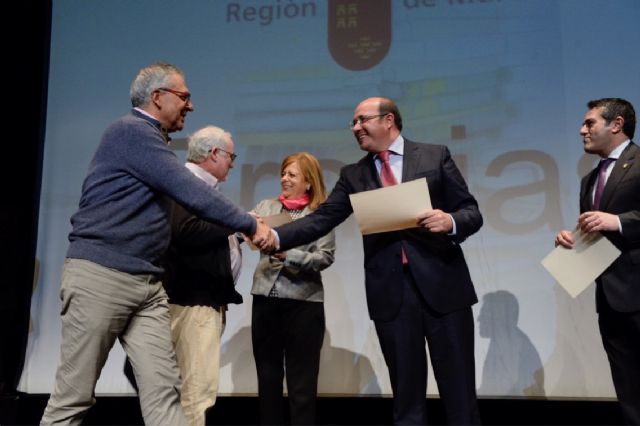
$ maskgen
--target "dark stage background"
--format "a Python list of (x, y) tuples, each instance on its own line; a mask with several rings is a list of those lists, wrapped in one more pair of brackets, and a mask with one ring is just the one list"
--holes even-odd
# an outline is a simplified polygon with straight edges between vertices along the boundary
[(4, 128), (7, 133), (3, 150), (6, 163), (2, 168), (3, 196), (0, 240), (2, 244), (2, 276), (0, 284), (0, 424), (4, 425), (18, 423), (17, 404), (20, 400), (16, 390), (23, 365), (29, 326), (29, 312), (33, 279), (42, 157), (45, 124), (51, 14), (51, 1), (34, 1), (14, 3), (10, 10), (2, 11), (6, 23), (11, 22), (13, 30), (9, 33), (5, 28), (5, 48), (3, 55), (5, 81), (1, 91), (6, 98)]
[[(481, 416), (484, 425), (613, 425), (622, 424), (619, 419), (617, 403), (598, 401), (553, 401), (510, 399), (480, 399)], [(333, 398), (321, 397), (318, 404), (318, 425), (392, 425), (392, 402), (390, 398), (354, 397)], [(90, 411), (84, 423), (88, 425), (124, 425), (143, 424), (137, 399), (133, 397), (121, 397), (97, 397), (97, 403)], [(253, 397), (219, 397), (215, 405), (207, 414), (207, 425), (253, 425), (258, 423), (258, 408), (257, 399)], [(23, 395), (6, 408), (9, 412), (2, 416), (8, 420), (0, 419), (1, 424), (31, 425), (37, 424), (46, 404), (47, 395)], [(427, 402), (430, 419), (430, 424), (444, 424), (444, 412), (439, 400), (429, 398)]]

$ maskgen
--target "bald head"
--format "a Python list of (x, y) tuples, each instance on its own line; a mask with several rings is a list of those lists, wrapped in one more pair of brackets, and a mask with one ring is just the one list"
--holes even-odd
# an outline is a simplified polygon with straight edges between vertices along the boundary
[(391, 144), (399, 135), (402, 128), (402, 119), (399, 111), (395, 103), (388, 98), (382, 97), (372, 97), (366, 99), (359, 103), (354, 112), (352, 123), (352, 131), (361, 149), (368, 152), (377, 153), (387, 149)]

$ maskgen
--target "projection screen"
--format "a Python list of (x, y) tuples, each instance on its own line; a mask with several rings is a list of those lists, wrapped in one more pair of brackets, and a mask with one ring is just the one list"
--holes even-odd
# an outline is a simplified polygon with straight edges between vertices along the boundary
[[(356, 105), (368, 96), (388, 96), (397, 102), (405, 122), (403, 135), (414, 140), (448, 145), (479, 204), (485, 220), (482, 230), (462, 244), (480, 301), (475, 305), (477, 382), (480, 396), (609, 398), (615, 396), (597, 326), (593, 284), (574, 300), (559, 286), (539, 263), (551, 251), (556, 231), (574, 226), (578, 213), (579, 180), (597, 159), (584, 154), (578, 131), (589, 99), (621, 96), (640, 108), (640, 3), (635, 0), (290, 0), (86, 1), (56, 0), (53, 5), (48, 105), (36, 266), (28, 352), (19, 390), (31, 393), (51, 392), (60, 345), (59, 290), (61, 269), (68, 243), (69, 219), (76, 208), (87, 167), (106, 125), (129, 111), (128, 89), (134, 75), (141, 67), (159, 61), (174, 63), (184, 71), (196, 110), (188, 116), (184, 132), (173, 134), (173, 150), (184, 161), (186, 136), (209, 123), (231, 131), (239, 157), (221, 191), (246, 209), (279, 193), (279, 163), (288, 154), (305, 150), (320, 158), (329, 189), (335, 184), (340, 167), (364, 156), (347, 126)], [(323, 273), (327, 327), (322, 353), (319, 395), (391, 395), (390, 383), (373, 325), (368, 316), (365, 299), (362, 242), (353, 217), (337, 229), (336, 262)], [(246, 248), (238, 288), (246, 303), (230, 308), (223, 338), (220, 394), (251, 395), (258, 393), (250, 341), (251, 281), (258, 254)], [(124, 355), (120, 346), (114, 347), (97, 387), (97, 394), (134, 393), (122, 373)], [(429, 394), (437, 395), (437, 385), (429, 371)]]

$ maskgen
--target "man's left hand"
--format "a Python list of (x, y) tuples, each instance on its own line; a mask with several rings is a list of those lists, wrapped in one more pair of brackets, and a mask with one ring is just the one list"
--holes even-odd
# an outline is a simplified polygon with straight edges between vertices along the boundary
[(432, 210), (428, 210), (422, 213), (417, 216), (417, 224), (430, 232), (437, 233), (449, 233), (452, 231), (453, 227), (451, 216), (439, 209)]
[(578, 225), (583, 232), (588, 233), (598, 231), (619, 231), (619, 224), (617, 215), (599, 211), (589, 211), (580, 215), (578, 219)]

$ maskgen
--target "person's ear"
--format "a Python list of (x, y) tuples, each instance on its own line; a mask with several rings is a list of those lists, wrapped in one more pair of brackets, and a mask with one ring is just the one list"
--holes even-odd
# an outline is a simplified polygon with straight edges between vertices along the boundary
[(159, 110), (160, 108), (160, 91), (158, 90), (154, 90), (151, 94), (151, 101)]
[(218, 148), (213, 147), (209, 152), (207, 159), (210, 158), (215, 162), (217, 157), (216, 150)]
[(613, 120), (612, 121), (612, 132), (615, 134), (622, 132), (624, 127), (624, 119), (622, 116), (618, 116)]

